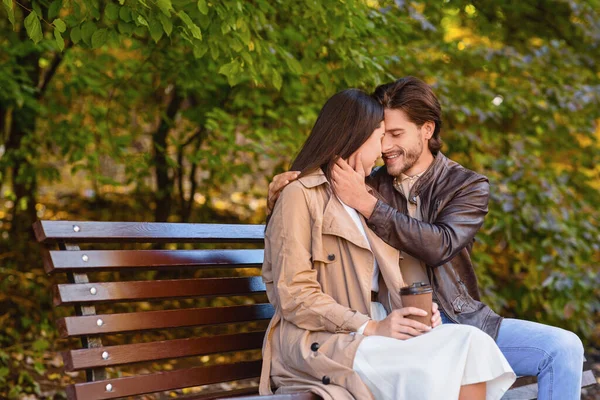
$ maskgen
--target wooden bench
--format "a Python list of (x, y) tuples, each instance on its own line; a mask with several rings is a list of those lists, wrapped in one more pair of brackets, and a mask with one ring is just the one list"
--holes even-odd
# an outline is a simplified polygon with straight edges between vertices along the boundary
[[(71, 348), (76, 346), (72, 338), (81, 339), (81, 347), (63, 352), (63, 358), (66, 372), (85, 371), (85, 381), (67, 386), (67, 399), (109, 399), (165, 392), (208, 385), (208, 390), (183, 395), (187, 399), (212, 399), (233, 397), (237, 399), (318, 400), (318, 396), (308, 393), (264, 397), (257, 395), (257, 383), (261, 368), (260, 352), (267, 323), (273, 314), (273, 308), (268, 302), (260, 275), (264, 225), (239, 225), (59, 221), (39, 221), (34, 224), (35, 237), (43, 246), (44, 269), (67, 283), (57, 283), (54, 288), (54, 306), (74, 306), (75, 315), (57, 319), (59, 335), (68, 340)], [(537, 390), (534, 376), (518, 379), (509, 393), (511, 399), (534, 399)], [(595, 384), (595, 379), (591, 371), (585, 371), (584, 385)], [(134, 368), (151, 362), (155, 372), (145, 368), (141, 373)], [(182, 368), (160, 371), (160, 365), (174, 365)], [(206, 249), (207, 244), (221, 243), (220, 249)], [(146, 341), (148, 335), (158, 335), (161, 340)], [(108, 305), (110, 313), (100, 311)], [(238, 386), (223, 383), (238, 381)], [(150, 280), (146, 271), (154, 271)]]

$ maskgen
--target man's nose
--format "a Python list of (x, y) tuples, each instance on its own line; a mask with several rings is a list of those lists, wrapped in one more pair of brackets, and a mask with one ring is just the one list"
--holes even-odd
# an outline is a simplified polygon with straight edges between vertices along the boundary
[(391, 138), (391, 135), (386, 133), (383, 137), (382, 139), (381, 146), (382, 151), (384, 154), (390, 150), (391, 150), (393, 146)]

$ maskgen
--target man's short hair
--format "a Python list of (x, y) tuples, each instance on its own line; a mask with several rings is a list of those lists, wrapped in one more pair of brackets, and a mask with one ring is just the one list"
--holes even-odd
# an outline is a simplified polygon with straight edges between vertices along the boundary
[(376, 88), (373, 95), (386, 109), (399, 109), (405, 112), (409, 120), (414, 123), (420, 128), (426, 121), (433, 121), (435, 125), (434, 133), (429, 141), (428, 146), (431, 152), (435, 154), (442, 148), (442, 141), (440, 137), (440, 132), (442, 123), (441, 116), (441, 106), (431, 87), (421, 80), (414, 77), (410, 76), (398, 79), (394, 82), (381, 85)]

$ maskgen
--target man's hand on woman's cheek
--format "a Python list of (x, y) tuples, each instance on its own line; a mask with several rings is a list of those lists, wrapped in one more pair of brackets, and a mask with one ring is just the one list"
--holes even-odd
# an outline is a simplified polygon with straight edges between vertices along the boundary
[(366, 187), (363, 167), (360, 161), (360, 152), (354, 160), (350, 160), (354, 165), (354, 169), (344, 160), (340, 158), (333, 167), (332, 174), (332, 184), (337, 195), (342, 202), (358, 211), (367, 218), (370, 217), (377, 201), (377, 199), (368, 192)]

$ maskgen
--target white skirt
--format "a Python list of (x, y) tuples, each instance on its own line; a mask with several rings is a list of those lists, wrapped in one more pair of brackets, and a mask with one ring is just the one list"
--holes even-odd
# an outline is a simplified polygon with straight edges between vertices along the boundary
[[(421, 400), (458, 399), (461, 386), (483, 382), (487, 382), (487, 400), (499, 400), (515, 381), (516, 375), (492, 338), (481, 330), (467, 325), (447, 324), (436, 327), (426, 334), (406, 340), (401, 340), (380, 336), (369, 336), (364, 338), (357, 350), (353, 367), (374, 396), (376, 400), (387, 400), (416, 399)], [(380, 320), (386, 318), (387, 314), (381, 303), (372, 303), (371, 308), (373, 319)]]

